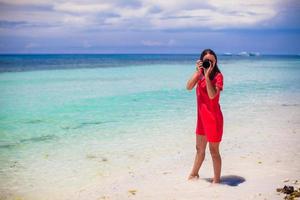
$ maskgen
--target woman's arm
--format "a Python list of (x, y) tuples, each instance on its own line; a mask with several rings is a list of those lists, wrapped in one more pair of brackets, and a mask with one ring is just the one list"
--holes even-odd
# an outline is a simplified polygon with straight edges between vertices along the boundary
[(219, 90), (219, 89), (218, 87), (214, 87), (210, 79), (208, 78), (210, 77), (206, 77), (206, 85), (209, 98), (212, 99), (218, 94)]
[(210, 99), (213, 99), (218, 93), (220, 89), (217, 87), (213, 86), (213, 85), (210, 79), (210, 74), (212, 73), (213, 69), (215, 66), (215, 64), (211, 64), (209, 68), (205, 70), (205, 74), (206, 86), (208, 95)]
[(196, 71), (188, 81), (186, 87), (187, 90), (192, 90), (197, 83), (201, 75), (200, 72)]
[(186, 87), (187, 90), (192, 90), (197, 83), (201, 76), (203, 71), (202, 65), (202, 61), (200, 60), (199, 59), (196, 63), (196, 68), (197, 70), (188, 81)]

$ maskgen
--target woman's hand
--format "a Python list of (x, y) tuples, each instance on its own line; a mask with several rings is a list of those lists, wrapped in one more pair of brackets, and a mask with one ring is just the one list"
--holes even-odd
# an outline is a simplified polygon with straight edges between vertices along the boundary
[(197, 83), (201, 77), (203, 73), (202, 61), (201, 60), (197, 60), (196, 65), (196, 71), (188, 81), (186, 87), (187, 90), (192, 90)]
[(209, 68), (205, 70), (205, 77), (206, 79), (210, 77), (210, 75), (213, 70), (215, 66), (215, 64), (211, 62), (210, 63), (210, 67)]
[(215, 87), (213, 85), (210, 79), (210, 75), (213, 70), (215, 66), (215, 63), (212, 63), (212, 61), (209, 68), (205, 70), (205, 74), (206, 86), (208, 95), (210, 99), (213, 99), (218, 93), (218, 89)]
[(200, 60), (197, 60), (196, 65), (196, 71), (200, 73), (198, 74), (201, 75), (204, 69), (202, 65), (204, 63)]

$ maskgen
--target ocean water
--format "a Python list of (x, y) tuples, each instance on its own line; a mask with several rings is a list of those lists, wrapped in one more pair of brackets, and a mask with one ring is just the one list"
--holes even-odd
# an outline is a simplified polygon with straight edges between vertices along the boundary
[[(0, 55), (0, 196), (4, 199), (12, 197), (17, 194), (29, 196), (38, 193), (55, 193), (67, 188), (75, 191), (89, 183), (112, 175), (115, 170), (121, 171), (134, 168), (144, 161), (148, 162), (173, 150), (179, 139), (183, 140), (189, 135), (193, 135), (196, 123), (196, 101), (195, 90), (189, 91), (185, 90), (186, 83), (194, 71), (198, 55), (189, 55)], [(218, 59), (219, 67), (224, 76), (224, 90), (221, 94), (220, 102), (225, 121), (225, 132), (250, 119), (257, 120), (256, 107), (262, 112), (265, 105), (275, 104), (279, 106), (290, 106), (299, 105), (300, 95), (300, 56), (263, 56), (249, 57), (220, 55)]]

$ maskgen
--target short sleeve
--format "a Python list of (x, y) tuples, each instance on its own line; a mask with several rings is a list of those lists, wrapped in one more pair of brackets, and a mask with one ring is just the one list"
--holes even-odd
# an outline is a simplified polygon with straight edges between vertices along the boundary
[(217, 87), (221, 90), (223, 90), (223, 75), (220, 73), (218, 73), (215, 78), (216, 80), (216, 85), (215, 83), (216, 87)]

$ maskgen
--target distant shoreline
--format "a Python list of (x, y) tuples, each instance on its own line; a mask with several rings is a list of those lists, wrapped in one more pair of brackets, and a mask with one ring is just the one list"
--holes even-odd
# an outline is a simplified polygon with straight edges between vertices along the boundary
[[(199, 53), (0, 53), (0, 56), (4, 56), (17, 55), (17, 56), (28, 55), (32, 56), (35, 55), (77, 55), (132, 55), (130, 56), (135, 55), (199, 55)], [(263, 54), (265, 53), (261, 53), (258, 55), (251, 55), (248, 57), (262, 56), (299, 56), (300, 58), (300, 54), (291, 54), (275, 53), (273, 54), (269, 53)], [(236, 56), (243, 57), (243, 56), (247, 57), (246, 55), (240, 55), (240, 53), (230, 53), (232, 54), (224, 53), (217, 53), (217, 55), (222, 56)], [(251, 52), (247, 52), (250, 54), (251, 54)]]
[[(84, 68), (87, 69), (119, 67), (138, 66), (145, 66), (149, 65), (153, 66), (158, 65), (167, 65), (171, 66), (178, 65), (187, 65), (185, 66), (193, 65), (196, 60), (199, 59), (199, 54), (4, 54), (0, 55), (0, 73), (11, 72), (19, 72), (43, 70), (80, 69)], [(243, 52), (238, 55), (228, 53), (219, 55), (219, 61), (223, 61), (227, 62), (241, 60), (257, 61), (270, 60), (293, 60), (297, 62), (299, 61), (300, 57), (299, 55), (281, 55), (247, 54), (247, 52)]]

